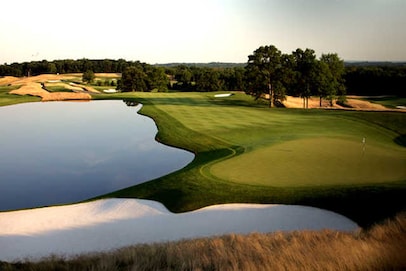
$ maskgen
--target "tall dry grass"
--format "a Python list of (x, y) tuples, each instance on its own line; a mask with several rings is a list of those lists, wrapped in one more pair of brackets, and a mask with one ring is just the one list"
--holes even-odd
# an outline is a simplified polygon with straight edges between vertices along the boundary
[(401, 213), (394, 218), (374, 227), (367, 231), (362, 231), (355, 233), (346, 233), (329, 230), (319, 231), (300, 231), (288, 233), (281, 232), (265, 234), (254, 233), (249, 235), (239, 235), (233, 234), (220, 237), (145, 245), (138, 245), (133, 247), (120, 249), (113, 252), (79, 256), (73, 259), (49, 258), (37, 263), (27, 262), (11, 263), (0, 263), (0, 270), (135, 270), (300, 270), (406, 270), (406, 213)]

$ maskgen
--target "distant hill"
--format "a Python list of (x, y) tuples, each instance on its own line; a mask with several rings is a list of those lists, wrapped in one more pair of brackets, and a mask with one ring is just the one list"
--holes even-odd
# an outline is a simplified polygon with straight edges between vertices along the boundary
[(375, 67), (379, 66), (380, 67), (402, 67), (406, 66), (406, 62), (401, 61), (397, 62), (383, 61), (345, 61), (344, 63), (346, 67), (371, 67), (371, 66)]
[(246, 63), (239, 63), (223, 62), (219, 62), (199, 63), (189, 63), (175, 62), (173, 63), (155, 64), (155, 66), (164, 67), (174, 67), (182, 65), (190, 67), (196, 67), (215, 68), (228, 68), (241, 67), (245, 67), (246, 65)]

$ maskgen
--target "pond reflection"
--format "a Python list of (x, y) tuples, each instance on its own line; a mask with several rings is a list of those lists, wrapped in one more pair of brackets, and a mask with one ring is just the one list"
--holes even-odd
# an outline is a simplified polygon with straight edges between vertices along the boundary
[(167, 174), (183, 167), (193, 159), (193, 153), (163, 145), (154, 140), (157, 130), (153, 120), (137, 113), (141, 106), (130, 103), (125, 107), (121, 101), (94, 101), (89, 103), (58, 102), (46, 103), (34, 103), (0, 107), (0, 118), (2, 122), (2, 131), (0, 135), (0, 190), (2, 194), (0, 198), (0, 210), (9, 210), (75, 202), (147, 181)]
[(138, 106), (139, 104), (139, 103), (133, 100), (123, 100), (123, 101), (126, 105), (131, 107)]

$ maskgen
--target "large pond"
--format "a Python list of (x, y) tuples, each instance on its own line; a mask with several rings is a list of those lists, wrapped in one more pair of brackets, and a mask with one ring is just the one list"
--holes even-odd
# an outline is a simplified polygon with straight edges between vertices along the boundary
[(137, 113), (141, 105), (129, 106), (121, 101), (95, 101), (91, 102), (66, 102), (32, 103), (0, 107), (1, 130), (0, 137), (0, 211), (76, 202), (153, 179), (177, 170), (191, 162), (194, 157), (192, 153), (158, 143), (155, 139), (157, 129), (153, 120)]

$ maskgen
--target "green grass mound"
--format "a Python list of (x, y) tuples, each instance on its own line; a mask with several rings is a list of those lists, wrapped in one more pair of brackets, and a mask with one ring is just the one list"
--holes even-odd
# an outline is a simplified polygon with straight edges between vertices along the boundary
[(301, 186), (324, 185), (348, 185), (389, 182), (403, 180), (406, 175), (406, 153), (401, 151), (376, 145), (363, 144), (361, 138), (345, 139), (323, 137), (321, 138), (310, 138), (290, 141), (263, 148), (217, 163), (211, 167), (211, 173), (219, 178), (239, 183), (273, 186)]

